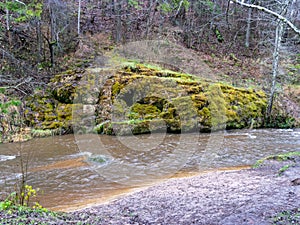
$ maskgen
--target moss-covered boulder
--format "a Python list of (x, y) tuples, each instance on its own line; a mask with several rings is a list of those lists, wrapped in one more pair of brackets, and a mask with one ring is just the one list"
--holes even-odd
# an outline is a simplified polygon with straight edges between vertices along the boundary
[(32, 127), (36, 129), (46, 130), (47, 129), (55, 130), (56, 129), (61, 130), (61, 133), (71, 132), (72, 128), (72, 123), (71, 125), (72, 117), (72, 104), (61, 103), (57, 100), (49, 93), (42, 91), (43, 92), (38, 92), (33, 96), (27, 98), (25, 111), (24, 112), (24, 116), (27, 124)]
[(56, 133), (68, 133), (72, 132), (72, 112), (73, 102), (74, 96), (84, 71), (82, 70), (68, 70), (64, 72), (56, 75), (51, 81), (47, 90), (36, 90), (33, 96), (27, 97), (26, 102), (26, 106), (24, 111), (24, 115), (26, 123), (30, 126), (36, 129), (45, 130), (56, 130), (55, 134)]
[[(95, 111), (93, 108), (93, 104), (98, 101), (99, 90), (93, 88), (97, 79), (96, 75), (88, 71), (76, 69), (77, 70), (68, 70), (57, 75), (52, 78), (46, 90), (36, 90), (33, 96), (27, 97), (25, 104), (24, 117), (27, 125), (39, 131), (46, 130), (51, 130), (50, 134), (64, 134), (73, 132), (74, 123), (79, 124), (78, 120), (82, 120), (86, 119), (86, 115), (82, 113), (81, 118), (73, 117), (73, 112), (79, 109), (82, 112), (81, 106), (92, 106), (93, 114), (89, 113), (88, 116), (94, 117)], [(84, 132), (88, 132), (86, 129)]]
[(77, 69), (79, 70), (68, 70), (62, 73), (58, 74), (53, 78), (52, 78), (50, 84), (49, 82), (49, 87), (51, 94), (52, 97), (56, 100), (62, 103), (68, 104), (72, 104), (73, 103), (74, 95), (77, 89), (78, 84), (82, 77), (85, 70), (81, 70)]
[[(106, 81), (111, 84), (106, 86), (100, 91), (100, 95), (99, 101), (96, 107), (96, 124), (101, 124), (98, 127), (98, 132), (112, 134), (131, 134), (152, 132), (166, 130), (170, 132), (195, 131), (195, 130), (206, 131), (222, 129), (230, 129), (252, 127), (262, 127), (267, 101), (264, 92), (251, 89), (236, 88), (226, 84), (204, 81), (195, 76), (180, 73), (167, 70), (158, 69), (137, 64), (124, 67), (119, 70), (110, 78)], [(109, 114), (103, 106), (104, 104), (109, 105)], [(104, 121), (111, 121), (103, 124)]]
[(27, 123), (36, 129), (60, 129), (64, 132), (72, 132), (72, 125), (80, 127), (80, 132), (90, 132), (95, 131), (99, 133), (123, 135), (156, 132), (179, 132), (204, 131), (262, 126), (267, 102), (265, 94), (261, 91), (250, 89), (236, 88), (226, 84), (204, 81), (196, 76), (133, 63), (115, 70), (89, 69), (85, 71), (67, 71), (54, 77), (49, 85), (49, 89), (45, 91), (37, 91), (34, 96), (27, 99), (25, 114)]

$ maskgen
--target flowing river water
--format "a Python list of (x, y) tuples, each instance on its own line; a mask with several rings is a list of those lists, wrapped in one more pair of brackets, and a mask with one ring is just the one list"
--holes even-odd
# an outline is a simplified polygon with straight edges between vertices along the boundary
[(36, 139), (23, 143), (0, 144), (0, 194), (2, 198), (14, 190), (14, 186), (17, 180), (22, 174), (20, 168), (28, 168), (27, 177), (28, 183), (39, 190), (39, 202), (45, 207), (50, 209), (67, 211), (95, 204), (103, 203), (115, 197), (175, 176), (185, 176), (209, 170), (221, 169), (242, 168), (253, 164), (259, 159), (269, 155), (293, 151), (300, 151), (300, 129), (289, 130), (275, 129), (261, 129), (257, 130), (244, 130), (222, 131), (210, 134), (189, 133), (185, 134), (157, 134), (119, 137), (100, 135), (72, 135), (58, 136)]

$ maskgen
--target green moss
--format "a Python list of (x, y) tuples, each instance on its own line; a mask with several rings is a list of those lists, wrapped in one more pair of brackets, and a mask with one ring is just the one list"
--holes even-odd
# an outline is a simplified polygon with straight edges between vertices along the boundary
[(72, 104), (67, 104), (61, 103), (54, 99), (53, 99), (51, 95), (47, 95), (39, 96), (41, 95), (36, 95), (33, 97), (28, 98), (25, 111), (24, 112), (25, 119), (27, 124), (32, 127), (36, 129), (44, 129), (42, 130), (63, 128), (65, 130), (71, 130), (72, 112)]
[(77, 86), (82, 77), (83, 70), (68, 70), (60, 74), (57, 74), (51, 81), (49, 85), (51, 90), (51, 93), (52, 97), (62, 103), (71, 104), (73, 101)]
[(290, 161), (295, 161), (296, 156), (297, 157), (300, 157), (300, 151), (296, 151), (294, 152), (290, 152), (282, 154), (268, 156), (257, 161), (253, 166), (255, 168), (260, 167), (264, 162), (268, 160), (285, 161), (292, 160)]
[(256, 92), (250, 88), (250, 90), (230, 87), (231, 86), (221, 86), (223, 91), (226, 102), (228, 103), (230, 107), (227, 107), (227, 123), (229, 128), (237, 128), (250, 127), (252, 122), (255, 121), (254, 127), (259, 127), (263, 125), (263, 120), (266, 108), (267, 103), (265, 94), (261, 92)]
[(59, 133), (59, 130), (46, 130), (32, 129), (31, 132), (31, 136), (34, 137), (47, 137), (55, 135)]
[[(172, 71), (154, 66), (138, 64), (137, 62), (131, 62), (126, 64), (112, 75), (112, 70), (107, 71), (109, 76), (105, 84), (97, 88), (101, 90), (99, 95), (93, 95), (92, 100), (82, 99), (85, 104), (96, 104), (96, 132), (101, 133), (113, 134), (120, 129), (124, 133), (145, 133), (151, 131), (150, 122), (157, 121), (163, 122), (166, 129), (170, 132), (192, 131), (200, 128), (200, 131), (207, 131), (213, 129), (226, 129), (262, 126), (267, 102), (265, 94), (260, 91), (249, 90), (201, 80), (195, 76)], [(25, 112), (28, 124), (38, 129), (60, 129), (71, 130), (72, 114), (72, 102), (76, 94), (85, 96), (97, 82), (97, 78), (102, 70), (90, 69), (83, 75), (83, 71), (69, 70), (57, 75), (52, 79), (48, 92), (39, 92), (32, 98), (28, 100)], [(104, 121), (113, 121), (112, 123), (100, 124)], [(159, 126), (153, 130), (161, 130), (161, 124)], [(83, 81), (79, 87), (79, 80)]]
[(288, 164), (286, 165), (285, 165), (279, 169), (278, 174), (281, 175), (290, 168), (294, 166), (295, 165)]
[(88, 161), (93, 162), (99, 164), (104, 164), (110, 160), (105, 156), (101, 155), (96, 155), (94, 156), (88, 157)]
[(207, 94), (209, 105), (208, 107), (210, 112), (210, 121), (209, 122), (213, 130), (214, 129), (219, 129), (224, 128), (225, 125), (226, 127), (227, 118), (226, 114), (226, 110), (228, 107), (226, 100), (225, 102), (225, 97), (221, 89), (220, 84), (215, 84), (217, 85), (211, 85), (208, 90)]
[(59, 103), (56, 108), (57, 119), (60, 121), (65, 121), (67, 122), (71, 120), (72, 118), (72, 104), (63, 104)]
[(160, 112), (161, 112), (157, 107), (153, 105), (145, 104), (135, 103), (131, 108), (131, 112), (134, 113), (134, 118), (135, 116), (137, 120), (139, 118), (144, 119), (150, 119), (157, 118)]
[(135, 119), (137, 120), (131, 119), (133, 120), (125, 120), (118, 122), (111, 122), (103, 123), (101, 126), (101, 133), (111, 135), (127, 135), (138, 134), (142, 134), (165, 131), (166, 129), (165, 121), (161, 119), (153, 119), (149, 120), (143, 119), (145, 120)]
[(114, 96), (116, 96), (121, 92), (119, 91), (123, 88), (123, 84), (122, 86), (117, 80), (112, 86), (112, 95)]

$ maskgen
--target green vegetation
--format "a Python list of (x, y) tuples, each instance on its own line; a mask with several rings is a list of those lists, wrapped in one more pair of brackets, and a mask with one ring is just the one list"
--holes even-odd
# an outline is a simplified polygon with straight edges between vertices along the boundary
[(49, 130), (51, 129), (42, 130), (36, 129), (32, 129), (31, 132), (31, 136), (34, 137), (40, 138), (43, 137), (47, 137), (55, 135), (60, 134), (61, 130), (60, 132), (60, 129), (53, 129)]
[[(114, 115), (118, 122), (112, 122), (112, 125), (107, 124), (105, 125), (113, 127), (117, 124), (127, 125), (128, 121), (135, 120), (129, 124), (137, 124), (129, 130), (148, 132), (150, 131), (146, 129), (141, 129), (141, 124), (145, 127), (149, 120), (162, 120), (166, 125), (169, 132), (192, 131), (197, 129), (203, 131), (209, 131), (212, 129), (220, 129), (225, 128), (229, 129), (251, 127), (262, 127), (266, 103), (266, 97), (264, 93), (260, 91), (235, 88), (226, 84), (210, 83), (192, 75), (180, 73), (162, 69), (156, 66), (143, 65), (130, 63), (130, 66), (126, 66), (117, 72), (110, 82), (113, 82), (111, 93), (111, 97), (114, 108)], [(102, 118), (98, 115), (98, 121), (110, 120), (110, 118)], [(104, 125), (103, 131), (107, 130)], [(109, 133), (114, 133), (110, 129)], [(158, 129), (153, 128), (154, 131)]]
[(12, 106), (19, 106), (21, 103), (21, 101), (17, 100), (11, 100), (6, 102), (0, 103), (0, 113), (6, 114), (9, 113), (9, 108)]
[[(33, 225), (37, 225), (35, 224), (43, 225), (52, 224), (59, 220), (64, 221), (65, 217), (66, 217), (64, 213), (58, 213), (51, 211), (48, 210), (44, 208), (34, 208), (22, 206), (22, 207), (18, 206), (20, 207), (11, 207), (6, 209), (2, 209), (2, 212), (0, 211), (3, 215), (0, 219), (0, 224), (4, 224)], [(45, 222), (46, 219), (49, 222)]]
[(31, 203), (31, 198), (36, 198), (37, 190), (33, 189), (32, 186), (28, 185), (24, 185), (24, 186), (21, 191), (22, 192), (15, 191), (17, 192), (12, 192), (4, 201), (0, 202), (0, 210), (18, 210), (20, 211), (25, 210), (28, 208), (36, 209), (45, 210), (38, 202)]
[(15, 13), (16, 13), (17, 17), (15, 18), (14, 19), (15, 22), (25, 22), (31, 20), (31, 19), (40, 18), (42, 13), (43, 4), (38, 2), (37, 0), (34, 0), (30, 3), (26, 5), (23, 2), (19, 1), (5, 1), (3, 4), (1, 1), (0, 5), (0, 9), (6, 9)]
[[(48, 94), (44, 95), (36, 94), (35, 96), (29, 97), (27, 102), (27, 106), (24, 113), (26, 123), (37, 130), (44, 130), (48, 129), (53, 130), (61, 129), (62, 132), (71, 130), (72, 108), (73, 104), (68, 104), (62, 103), (55, 99), (52, 94)], [(35, 136), (41, 134), (41, 132), (34, 132)], [(51, 133), (57, 133), (56, 131)]]
[(264, 158), (257, 161), (253, 166), (255, 168), (259, 167), (260, 166), (267, 160), (285, 161), (291, 160), (294, 161), (295, 159), (295, 157), (299, 157), (300, 156), (300, 152), (298, 151), (294, 151), (296, 152), (291, 152), (283, 154), (274, 155), (268, 156)]
[(296, 165), (292, 165), (288, 164), (289, 165), (285, 165), (279, 169), (279, 172), (278, 170), (279, 175), (281, 175), (290, 168)]
[(283, 211), (277, 214), (273, 217), (272, 218), (272, 224), (275, 225), (279, 225), (296, 224), (300, 224), (300, 208), (298, 208), (291, 210)]
[(287, 78), (285, 79), (288, 79), (290, 83), (291, 84), (295, 85), (299, 85), (300, 83), (300, 54), (297, 54), (296, 56), (293, 64), (289, 64), (287, 70), (288, 68)]
[(88, 161), (100, 164), (105, 164), (109, 159), (105, 156), (101, 155), (98, 155), (94, 156), (88, 157)]
[(279, 111), (275, 109), (273, 112), (273, 114), (269, 117), (265, 119), (265, 127), (268, 128), (280, 128), (282, 129), (293, 128), (298, 125), (296, 124), (298, 123), (295, 118), (290, 115), (285, 114), (287, 113), (279, 112)]
[(278, 174), (281, 175), (290, 168), (295, 166), (295, 162), (297, 157), (300, 157), (300, 152), (298, 151), (294, 151), (296, 152), (291, 152), (283, 154), (274, 155), (268, 156), (257, 161), (253, 166), (253, 168), (257, 168), (263, 165), (264, 162), (268, 160), (273, 160), (283, 162), (293, 162), (284, 165), (279, 169)]
[[(25, 116), (27, 124), (38, 130), (55, 130), (60, 129), (61, 133), (72, 132), (72, 111), (75, 106), (72, 102), (80, 93), (81, 97), (81, 104), (91, 104), (102, 110), (95, 112), (96, 119), (95, 130), (99, 133), (111, 134), (146, 133), (164, 130), (163, 126), (170, 132), (192, 131), (199, 130), (203, 132), (220, 129), (231, 129), (251, 127), (264, 127), (264, 118), (266, 106), (266, 96), (263, 92), (250, 89), (236, 88), (226, 84), (203, 81), (197, 76), (175, 72), (155, 66), (138, 64), (134, 62), (127, 63), (107, 79), (104, 85), (97, 86), (99, 71), (83, 71), (77, 72), (69, 70), (56, 76), (52, 80), (50, 84), (52, 88), (46, 91), (37, 91), (34, 96), (28, 98)], [(90, 94), (90, 89), (99, 89), (100, 94)], [(79, 86), (80, 77), (84, 77), (84, 82)], [(104, 120), (112, 122), (102, 124)], [(110, 106), (113, 106), (113, 112), (111, 112)]]
[(14, 141), (12, 140), (17, 139), (16, 134), (17, 134), (21, 132), (21, 128), (23, 124), (22, 118), (20, 114), (20, 111), (21, 101), (7, 96), (5, 94), (6, 89), (2, 88), (0, 91), (0, 131), (1, 129), (0, 136), (0, 143), (5, 142)]

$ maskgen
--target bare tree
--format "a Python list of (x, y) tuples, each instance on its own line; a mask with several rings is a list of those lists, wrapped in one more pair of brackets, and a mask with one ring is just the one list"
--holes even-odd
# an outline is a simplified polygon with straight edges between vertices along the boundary
[[(282, 20), (278, 20), (277, 23), (275, 34), (275, 43), (273, 52), (273, 56), (272, 75), (272, 82), (271, 87), (270, 96), (268, 104), (267, 112), (267, 116), (269, 116), (271, 115), (274, 98), (274, 97), (276, 90), (276, 84), (278, 73), (278, 66), (279, 62), (280, 50), (282, 39), (283, 34), (284, 30), (284, 23)], [(289, 7), (292, 1), (293, 0), (285, 0), (285, 1), (282, 5), (281, 9), (282, 9), (281, 15), (286, 15), (288, 7)]]
[(55, 65), (55, 58), (60, 52), (64, 52), (64, 49), (67, 48), (67, 45), (70, 44), (77, 33), (74, 29), (76, 19), (71, 17), (76, 15), (72, 15), (72, 11), (64, 1), (58, 0), (49, 0), (44, 3), (44, 27), (48, 29), (43, 35), (47, 43), (50, 57), (50, 63), (52, 67)]
[(234, 2), (243, 6), (250, 8), (254, 8), (260, 10), (273, 16), (277, 19), (288, 25), (293, 31), (299, 35), (300, 35), (300, 29), (299, 29), (287, 18), (281, 14), (273, 11), (265, 7), (253, 4), (250, 4), (246, 3), (236, 0), (231, 0)]
[(267, 112), (267, 116), (270, 116), (272, 111), (273, 104), (274, 98), (276, 91), (277, 78), (278, 74), (278, 70), (280, 51), (281, 44), (282, 40), (282, 36), (284, 31), (284, 26), (285, 24), (289, 26), (293, 31), (299, 35), (300, 35), (300, 31), (286, 16), (288, 9), (292, 2), (292, 0), (286, 0), (282, 3), (281, 4), (277, 3), (279, 8), (280, 12), (276, 12), (265, 7), (253, 4), (251, 4), (243, 2), (237, 0), (233, 0), (233, 2), (235, 2), (241, 5), (246, 7), (260, 10), (275, 17), (277, 25), (276, 24), (275, 39), (274, 48), (273, 52), (272, 75), (272, 79), (269, 99), (268, 102)]

